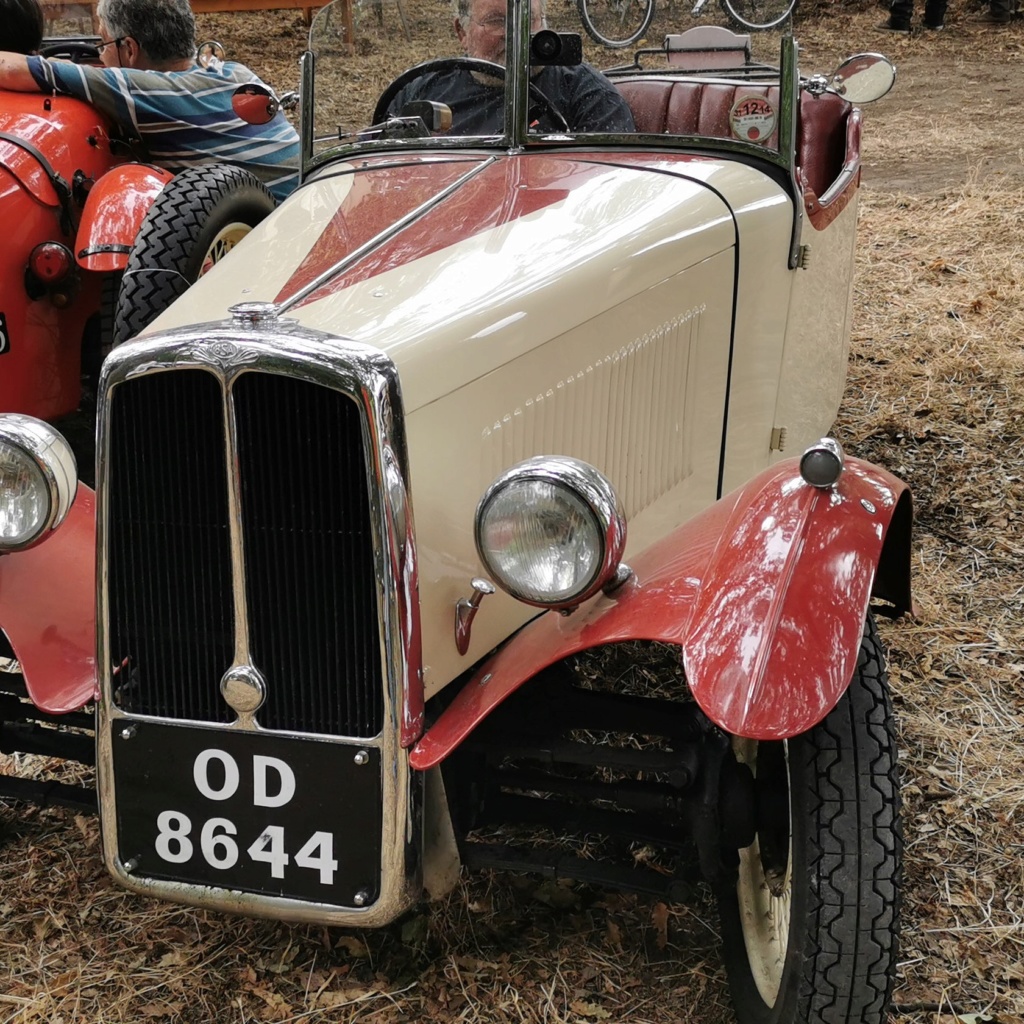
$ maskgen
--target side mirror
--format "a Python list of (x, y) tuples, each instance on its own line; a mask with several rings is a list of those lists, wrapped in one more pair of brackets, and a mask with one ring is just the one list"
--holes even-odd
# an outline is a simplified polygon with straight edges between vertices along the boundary
[(885, 56), (873, 53), (864, 53), (849, 58), (841, 64), (831, 76), (830, 83), (833, 90), (852, 103), (861, 104), (872, 102), (886, 95), (894, 85), (896, 74), (896, 68)]
[(247, 123), (254, 125), (263, 125), (271, 121), (280, 108), (280, 104), (274, 95), (264, 86), (254, 83), (248, 83), (237, 88), (232, 95), (232, 109), (237, 116)]
[(197, 57), (198, 63), (205, 68), (223, 62), (226, 55), (226, 51), (222, 44), (215, 40), (209, 40), (199, 46), (197, 52)]

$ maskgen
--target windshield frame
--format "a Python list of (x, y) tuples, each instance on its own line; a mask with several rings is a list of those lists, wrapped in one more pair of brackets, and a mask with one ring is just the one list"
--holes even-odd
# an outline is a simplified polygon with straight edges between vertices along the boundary
[(632, 150), (668, 150), (725, 154), (774, 164), (791, 180), (794, 195), (798, 194), (795, 172), (795, 138), (800, 83), (797, 41), (790, 35), (782, 36), (778, 70), (762, 63), (730, 73), (681, 72), (671, 68), (644, 68), (639, 56), (662, 52), (648, 48), (638, 51), (632, 64), (620, 65), (605, 72), (613, 81), (618, 77), (672, 77), (721, 81), (777, 82), (779, 86), (778, 143), (775, 149), (739, 139), (710, 136), (634, 133), (559, 132), (536, 133), (528, 130), (529, 92), (529, 60), (531, 36), (531, 0), (507, 0), (507, 49), (503, 132), (489, 135), (434, 135), (418, 138), (355, 138), (315, 152), (315, 140), (314, 107), (317, 56), (310, 46), (300, 57), (300, 183), (325, 165), (368, 154), (441, 152), (500, 149), (512, 153), (535, 149), (592, 147), (623, 147)]

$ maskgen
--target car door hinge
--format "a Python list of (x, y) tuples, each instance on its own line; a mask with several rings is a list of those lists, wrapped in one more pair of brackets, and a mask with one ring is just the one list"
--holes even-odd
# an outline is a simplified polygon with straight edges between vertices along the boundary
[(770, 451), (784, 451), (787, 437), (787, 428), (784, 426), (780, 427), (773, 427), (771, 431), (770, 446)]
[(797, 260), (797, 266), (801, 269), (808, 269), (811, 263), (811, 246), (807, 244), (799, 245)]

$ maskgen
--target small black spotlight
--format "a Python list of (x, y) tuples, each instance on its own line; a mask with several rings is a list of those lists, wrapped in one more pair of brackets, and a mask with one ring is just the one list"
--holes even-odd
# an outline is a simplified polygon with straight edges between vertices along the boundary
[(582, 46), (581, 37), (574, 33), (560, 33), (545, 29), (532, 35), (530, 47), (530, 64), (537, 66), (544, 65), (575, 66), (582, 63)]

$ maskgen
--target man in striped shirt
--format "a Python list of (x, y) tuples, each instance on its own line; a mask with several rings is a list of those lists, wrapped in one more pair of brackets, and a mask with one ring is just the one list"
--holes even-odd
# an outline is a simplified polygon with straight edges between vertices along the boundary
[(103, 40), (99, 43), (102, 68), (12, 53), (0, 53), (0, 89), (66, 94), (90, 103), (143, 143), (152, 162), (174, 172), (202, 164), (224, 162), (243, 167), (261, 179), (278, 199), (284, 198), (297, 184), (298, 136), (280, 111), (267, 125), (249, 125), (232, 111), (232, 95), (239, 85), (261, 81), (243, 64), (213, 60), (206, 67), (196, 60), (195, 23), (189, 0), (98, 0), (97, 13)]

